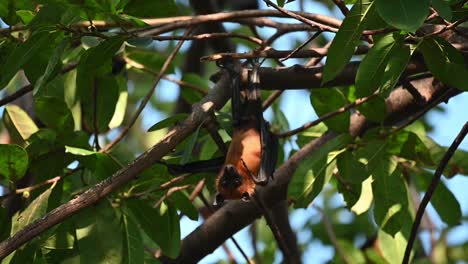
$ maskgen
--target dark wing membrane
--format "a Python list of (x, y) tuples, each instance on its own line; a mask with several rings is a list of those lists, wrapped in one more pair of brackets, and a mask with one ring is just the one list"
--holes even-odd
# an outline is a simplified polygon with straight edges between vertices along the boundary
[(267, 184), (270, 177), (273, 178), (273, 174), (275, 169), (278, 153), (278, 139), (274, 134), (269, 131), (269, 126), (267, 122), (262, 119), (261, 124), (261, 134), (262, 148), (261, 165), (260, 170), (258, 175), (255, 179), (255, 182), (260, 185), (264, 185)]

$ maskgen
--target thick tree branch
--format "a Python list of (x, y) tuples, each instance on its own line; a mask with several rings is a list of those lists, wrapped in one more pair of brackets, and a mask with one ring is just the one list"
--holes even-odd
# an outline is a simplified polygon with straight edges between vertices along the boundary
[(169, 153), (183, 140), (193, 132), (206, 117), (209, 113), (215, 109), (219, 109), (225, 104), (229, 97), (230, 93), (230, 81), (227, 74), (223, 74), (218, 82), (206, 97), (199, 103), (193, 106), (193, 111), (186, 121), (174, 127), (168, 133), (162, 140), (153, 147), (141, 155), (130, 164), (117, 172), (114, 175), (94, 186), (87, 191), (66, 203), (58, 207), (4, 241), (0, 242), (0, 259), (2, 259), (21, 246), (50, 228), (75, 214), (81, 210), (90, 206), (98, 202), (107, 195), (129, 182), (145, 170), (161, 159), (165, 155)]
[[(231, 201), (221, 208), (208, 219), (204, 224), (200, 226), (185, 238), (182, 243), (180, 256), (175, 260), (168, 263), (194, 263), (212, 252), (228, 238), (249, 224), (261, 215), (257, 207), (252, 204), (239, 201)], [(257, 191), (259, 195), (264, 202), (266, 207), (270, 209), (280, 202), (284, 202), (288, 184), (294, 172), (300, 163), (325, 143), (336, 136), (332, 133), (326, 133), (321, 137), (312, 141), (299, 150), (294, 155), (275, 171), (275, 177), (273, 181), (265, 187), (258, 187)], [(406, 90), (400, 87), (395, 90), (386, 101), (388, 117), (386, 122), (390, 124), (403, 120), (415, 112), (419, 109), (410, 93)], [(412, 84), (426, 98), (429, 104), (450, 88), (443, 85), (432, 85), (433, 78), (419, 80)], [(365, 117), (357, 113), (352, 116), (350, 130), (350, 134), (355, 136), (361, 134), (373, 124), (366, 121)]]

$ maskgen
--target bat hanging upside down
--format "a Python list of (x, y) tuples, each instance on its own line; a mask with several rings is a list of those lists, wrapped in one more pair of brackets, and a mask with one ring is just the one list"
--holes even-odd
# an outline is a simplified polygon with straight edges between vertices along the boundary
[(220, 204), (226, 199), (230, 200), (235, 199), (249, 200), (253, 194), (257, 184), (265, 185), (273, 174), (277, 158), (277, 151), (278, 143), (277, 139), (269, 130), (268, 122), (264, 121), (259, 86), (258, 65), (257, 63), (249, 73), (249, 83), (247, 87), (240, 87), (239, 82), (240, 74), (232, 68), (228, 69), (231, 73), (232, 85), (232, 99), (233, 133), (232, 140), (227, 153), (225, 161), (216, 178), (216, 187), (218, 191), (215, 203)]
[(240, 72), (236, 70), (232, 61), (227, 61), (221, 67), (226, 68), (230, 73), (232, 84), (232, 107), (233, 133), (231, 142), (226, 157), (194, 162), (184, 165), (166, 164), (172, 173), (193, 173), (205, 171), (218, 171), (216, 179), (216, 188), (218, 192), (216, 196), (215, 204), (221, 204), (226, 200), (232, 200), (241, 199), (247, 202), (255, 191), (256, 185), (265, 185), (273, 174), (277, 159), (277, 154), (278, 142), (276, 137), (270, 132), (268, 123), (264, 121), (259, 87), (258, 64), (254, 65), (253, 69), (249, 73), (249, 84), (245, 87), (240, 85)]

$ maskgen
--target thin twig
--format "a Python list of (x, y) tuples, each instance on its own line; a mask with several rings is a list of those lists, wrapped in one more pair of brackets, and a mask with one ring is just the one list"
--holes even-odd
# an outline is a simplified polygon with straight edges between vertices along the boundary
[(0, 196), (0, 200), (1, 200), (15, 194), (20, 194), (33, 191), (44, 186), (53, 184), (76, 172), (83, 169), (83, 167), (79, 167), (65, 173), (63, 176), (57, 176), (39, 183), (24, 188), (20, 188), (13, 191)]
[(465, 122), (463, 127), (441, 160), (435, 172), (430, 185), (427, 190), (422, 200), (417, 212), (411, 231), (407, 246), (406, 247), (402, 263), (404, 264), (408, 263), (413, 245), (417, 235), (419, 225), (424, 214), (426, 208), (437, 186), (440, 181), (442, 174), (450, 159), (455, 152), (458, 147), (461, 143), (468, 132), (468, 122)]
[[(266, 58), (275, 58), (280, 59), (289, 56), (289, 58), (301, 58), (322, 57), (327, 56), (329, 49), (327, 48), (313, 48), (304, 50), (300, 50), (296, 52), (289, 50), (276, 50), (272, 48), (270, 48), (263, 50), (256, 50), (252, 52), (242, 53), (220, 53), (214, 54), (207, 56), (201, 57), (201, 62), (222, 60), (227, 58), (234, 59), (243, 59)], [(361, 55), (367, 53), (372, 46), (373, 45), (369, 45), (365, 46), (361, 45), (357, 47), (357, 48), (354, 54), (357, 55)]]
[(262, 110), (265, 111), (284, 91), (285, 90), (276, 90), (263, 102), (262, 106)]
[(260, 38), (254, 37), (239, 33), (203, 33), (205, 34), (201, 34), (190, 36), (153, 36), (152, 39), (155, 40), (161, 41), (168, 40), (204, 40), (208, 39), (227, 38), (238, 38), (243, 39), (256, 44), (260, 46), (263, 42)]
[(98, 117), (97, 119), (98, 111), (98, 105), (97, 101), (98, 95), (98, 87), (96, 79), (94, 79), (93, 84), (92, 90), (93, 90), (93, 120), (94, 140), (94, 147), (96, 151), (100, 151), (99, 136)]
[(270, 228), (280, 249), (282, 250), (284, 256), (283, 256), (286, 261), (286, 263), (288, 263), (293, 260), (291, 253), (288, 246), (285, 241), (284, 237), (275, 221), (272, 218), (268, 212), (260, 197), (254, 193), (253, 198), (253, 200), (260, 211), (264, 216), (265, 220)]
[(153, 208), (159, 208), (164, 200), (166, 199), (176, 192), (179, 191), (187, 189), (193, 185), (190, 184), (188, 184), (186, 185), (174, 187), (168, 190), (153, 206)]
[(296, 134), (301, 132), (326, 120), (344, 112), (345, 112), (354, 107), (362, 104), (377, 96), (378, 94), (376, 93), (369, 96), (357, 99), (355, 102), (346, 105), (332, 112), (330, 112), (311, 122), (309, 122), (300, 127), (277, 135), (280, 138), (288, 137)]
[(288, 59), (295, 54), (301, 50), (308, 44), (316, 38), (323, 32), (321, 31), (317, 31), (317, 32), (310, 37), (310, 38), (295, 49), (289, 54), (285, 57), (280, 59), (281, 63), (282, 62)]
[(27, 84), (29, 85), (24, 86), (12, 94), (0, 99), (0, 107), (11, 102), (24, 95), (32, 91), (33, 90), (33, 86), (31, 84)]
[[(137, 110), (131, 119), (129, 123), (122, 131), (116, 139), (104, 147), (100, 152), (107, 152), (125, 137), (131, 128), (135, 123), (148, 102), (151, 98), (158, 84), (162, 77), (169, 67), (172, 62), (175, 58), (177, 54), (184, 42), (184, 40), (181, 40), (166, 60), (162, 67), (160, 72), (157, 75), (154, 81), (150, 90), (140, 104)], [(191, 33), (192, 29), (191, 28), (186, 31), (185, 36), (187, 36)]]
[[(198, 86), (184, 81), (178, 80), (172, 77), (167, 75), (163, 75), (161, 78), (174, 83), (179, 85), (179, 86), (191, 89), (202, 94), (202, 95), (206, 95), (207, 91), (201, 87)], [(125, 58), (123, 58), (127, 64), (135, 68), (150, 74), (154, 75), (158, 75), (160, 73), (155, 71), (154, 71), (135, 61), (131, 59), (126, 56), (123, 57)]]
[(468, 21), (468, 16), (466, 16), (454, 22), (436, 31), (429, 34), (422, 36), (425, 38), (435, 36), (440, 34), (448, 30), (453, 29), (462, 23)]
[(269, 0), (263, 0), (268, 6), (272, 6), (280, 12), (297, 20), (307, 24), (311, 26), (311, 27), (315, 27), (319, 29), (320, 31), (324, 31), (337, 32), (338, 30), (339, 29), (333, 27), (318, 23), (302, 16), (302, 15), (290, 11), (286, 9), (281, 7)]

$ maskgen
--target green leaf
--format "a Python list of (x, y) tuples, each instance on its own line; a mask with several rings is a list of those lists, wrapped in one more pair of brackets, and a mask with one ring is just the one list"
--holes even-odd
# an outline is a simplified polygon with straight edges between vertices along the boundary
[(391, 137), (390, 137), (388, 141), (393, 148), (393, 150), (389, 150), (393, 154), (406, 159), (418, 161), (423, 163), (427, 165), (433, 165), (435, 164), (431, 157), (429, 149), (425, 145), (422, 141), (415, 133), (403, 131)]
[(126, 111), (128, 98), (127, 82), (123, 76), (116, 76), (116, 80), (119, 88), (119, 94), (112, 119), (110, 121), (108, 126), (111, 129), (115, 128), (121, 125), (124, 119)]
[(183, 88), (182, 90), (181, 88), (181, 95), (184, 100), (189, 104), (194, 104), (200, 101), (203, 97), (203, 95), (197, 91), (190, 89)]
[(54, 78), (58, 73), (62, 65), (61, 58), (62, 55), (66, 48), (68, 44), (68, 42), (64, 40), (56, 47), (48, 63), (44, 73), (37, 81), (34, 86), (33, 93), (33, 95), (36, 95), (41, 88), (48, 82)]
[(34, 13), (32, 11), (28, 10), (20, 10), (16, 11), (17, 16), (21, 19), (24, 24), (29, 24), (34, 17)]
[(174, 259), (179, 254), (180, 246), (180, 228), (176, 210), (172, 207), (168, 207), (163, 203), (161, 207), (156, 209), (149, 206), (143, 201), (134, 199), (132, 200), (128, 200), (126, 204), (131, 211), (131, 212), (135, 217), (142, 230), (155, 242), (159, 245), (162, 250), (163, 254)]
[(110, 75), (112, 58), (122, 45), (125, 40), (121, 37), (112, 37), (102, 42), (98, 45), (89, 49), (83, 54), (77, 67), (77, 73), (76, 82), (78, 94), (81, 97), (86, 98), (92, 95), (94, 77), (109, 73)]
[[(461, 208), (459, 203), (456, 198), (453, 194), (447, 187), (443, 181), (440, 181), (435, 190), (431, 199), (431, 203), (443, 221), (450, 226), (454, 226), (461, 223), (462, 215)], [(414, 179), (419, 191), (426, 192), (433, 178), (433, 174), (425, 170), (417, 168), (414, 168), (411, 172), (412, 179)]]
[(369, 51), (360, 64), (356, 76), (356, 89), (355, 94), (357, 98), (359, 98), (371, 95), (375, 90), (377, 90), (381, 82), (383, 75), (383, 73), (387, 65), (387, 62), (390, 56), (390, 52), (396, 43), (396, 41), (393, 37), (393, 33), (389, 33), (384, 36), (378, 40), (375, 44)]
[(384, 120), (386, 116), (386, 106), (384, 98), (383, 99), (381, 95), (378, 95), (370, 100), (358, 106), (357, 105), (357, 110), (362, 114), (368, 119), (375, 122), (379, 122)]
[[(341, 239), (337, 241), (337, 246), (339, 246), (341, 251), (342, 251), (343, 255), (335, 254), (335, 256), (332, 260), (332, 263), (366, 263), (366, 260), (364, 255), (362, 251), (355, 247), (351, 241)], [(346, 262), (342, 262), (341, 256), (342, 257), (344, 257)]]
[(322, 84), (323, 84), (335, 78), (340, 73), (351, 58), (354, 53), (355, 48), (359, 41), (361, 34), (366, 27), (368, 19), (374, 11), (374, 4), (372, 1), (364, 0), (359, 0), (352, 8), (344, 20), (331, 45), (328, 54), (326, 64), (324, 68)]
[(452, 12), (449, 1), (443, 0), (431, 0), (433, 8), (435, 9), (440, 16), (446, 20), (451, 21), (452, 17)]
[(77, 243), (80, 251), (80, 263), (120, 263), (122, 258), (122, 245), (123, 239), (122, 234), (120, 231), (120, 222), (114, 210), (106, 200), (103, 200), (97, 205), (86, 209), (78, 215), (75, 222)]
[(17, 145), (12, 145), (0, 144), (0, 179), (5, 179), (8, 181), (15, 181), (22, 178), (25, 174), (27, 170), (28, 166), (28, 154), (24, 149)]
[(46, 46), (50, 44), (50, 35), (46, 32), (40, 32), (35, 34), (34, 34), (25, 42), (20, 44), (9, 53), (9, 55), (3, 63), (3, 66), (0, 66), (0, 90), (4, 88), (17, 72), (36, 55), (41, 53), (41, 52)]
[(54, 27), (58, 24), (61, 24), (61, 20), (62, 16), (66, 13), (68, 6), (63, 3), (52, 3), (50, 2), (43, 6), (42, 6), (37, 14), (31, 22), (30, 25), (32, 28), (36, 29), (40, 27)]
[(351, 204), (352, 205), (351, 210), (352, 211), (358, 215), (368, 211), (370, 208), (372, 204), (372, 202), (374, 198), (372, 190), (372, 184), (373, 180), (372, 177), (368, 177), (366, 180), (361, 183), (360, 192), (360, 194), (356, 202)]
[(178, 122), (182, 120), (185, 120), (188, 116), (188, 114), (184, 113), (178, 113), (180, 114), (175, 114), (155, 124), (148, 129), (148, 132), (155, 131), (168, 127), (175, 125)]
[(468, 91), (468, 68), (462, 55), (448, 42), (441, 38), (437, 37), (438, 38), (425, 38), (419, 46), (419, 48), (422, 53), (427, 66), (437, 79), (462, 91)]
[(387, 165), (388, 161), (392, 164), (392, 158), (388, 157), (382, 157), (389, 161), (384, 160), (378, 161), (378, 165), (382, 169), (373, 171), (373, 176), (375, 180), (372, 185), (374, 193), (379, 194), (374, 197), (375, 202), (374, 215), (376, 222), (383, 230), (391, 235), (396, 234), (401, 228), (408, 214), (406, 210), (408, 206), (407, 190), (402, 177), (401, 171), (395, 168), (392, 173), (389, 171), (394, 165)]
[[(335, 88), (328, 89), (312, 89), (310, 97), (311, 103), (318, 116), (322, 116), (330, 112), (332, 112), (342, 107), (347, 104), (347, 100), (343, 94), (339, 89)], [(343, 133), (347, 133), (349, 129), (350, 119), (350, 112), (346, 111), (334, 117), (328, 119), (324, 121), (328, 128), (336, 132)]]
[(285, 3), (285, 0), (278, 0), (276, 1), (278, 6), (283, 7)]
[(96, 152), (94, 151), (87, 150), (85, 149), (68, 146), (65, 146), (65, 150), (68, 154), (69, 153), (80, 156), (87, 156), (96, 154)]
[(75, 229), (72, 221), (63, 221), (54, 231), (52, 235), (43, 243), (42, 247), (49, 249), (73, 249), (75, 241)]
[(42, 217), (46, 214), (48, 206), (49, 198), (56, 184), (54, 184), (42, 193), (28, 205), (24, 211), (16, 213), (13, 217), (12, 221), (12, 225), (11, 236), (15, 234), (26, 226), (30, 224), (36, 220)]
[(81, 97), (82, 108), (84, 121), (92, 131), (104, 132), (109, 129), (109, 125), (112, 120), (118, 103), (120, 86), (115, 77), (109, 74), (95, 77), (94, 78), (90, 93)]
[(149, 18), (166, 17), (176, 16), (178, 12), (177, 6), (174, 0), (163, 0), (153, 1), (149, 2), (144, 0), (129, 0), (127, 4), (124, 9), (124, 13), (137, 17)]
[(341, 154), (337, 157), (337, 166), (341, 177), (345, 182), (357, 184), (362, 182), (370, 176), (365, 167), (365, 165), (358, 161), (356, 157), (350, 151), (346, 151)]
[(325, 184), (329, 181), (332, 171), (335, 168), (331, 164), (339, 154), (345, 150), (344, 147), (351, 141), (351, 137), (347, 134), (341, 134), (325, 143), (308, 158), (302, 162), (296, 170), (288, 187), (288, 194), (295, 202), (294, 204), (296, 208), (301, 207), (306, 208), (320, 192)]
[(407, 238), (402, 231), (397, 232), (394, 236), (386, 233), (379, 229), (377, 237), (380, 248), (383, 256), (388, 263), (401, 263), (403, 259), (404, 253), (407, 243)]
[(376, 6), (377, 10), (384, 21), (390, 25), (398, 29), (411, 32), (415, 32), (419, 27), (421, 27), (429, 13), (429, 8), (430, 0), (407, 0), (403, 1), (397, 0), (376, 0)]
[[(406, 66), (406, 64), (409, 59), (409, 49), (405, 47), (400, 37), (396, 35), (397, 39), (395, 39), (395, 34), (389, 33), (378, 40), (376, 44), (371, 48), (369, 52), (364, 58), (358, 69), (356, 76), (356, 97), (359, 98), (371, 95), (375, 91), (385, 82), (391, 82), (387, 85), (393, 85), (392, 88)], [(403, 64), (394, 65), (397, 63), (401, 63)], [(398, 57), (394, 56), (396, 55), (401, 55)], [(391, 65), (388, 63), (392, 61)]]
[(407, 188), (402, 178), (402, 174), (397, 167), (397, 163), (394, 158), (387, 153), (386, 148), (388, 147), (386, 142), (382, 140), (368, 140), (366, 145), (356, 151), (356, 155), (363, 163), (367, 164), (367, 170), (371, 173), (374, 180), (372, 184), (374, 195), (375, 204), (374, 211), (374, 217), (377, 224), (386, 232), (393, 235), (401, 229), (402, 223), (408, 217), (407, 206), (408, 208)]
[(122, 228), (124, 239), (123, 255), (123, 259), (122, 263), (129, 264), (144, 264), (144, 249), (142, 237), (139, 229), (137, 225), (133, 222), (131, 218), (124, 214), (122, 216)]
[(197, 129), (192, 135), (184, 149), (181, 160), (180, 159), (180, 164), (186, 164), (191, 159), (193, 150), (197, 141), (199, 134), (201, 128), (203, 123), (201, 123), (198, 127)]
[(380, 91), (385, 98), (388, 94), (395, 86), (400, 78), (401, 75), (406, 68), (406, 66), (410, 60), (411, 54), (409, 47), (405, 46), (402, 42), (401, 45), (398, 45), (393, 48), (390, 53), (391, 53), (388, 59), (387, 66), (383, 74), (382, 81), (380, 85)]
[(71, 133), (74, 128), (74, 122), (72, 114), (63, 100), (56, 97), (40, 97), (34, 99), (34, 108), (35, 112), (38, 117), (46, 126), (55, 130), (59, 132), (67, 133)]
[(202, 88), (206, 91), (208, 91), (209, 87), (209, 85), (208, 80), (197, 74), (193, 73), (185, 73), (182, 78), (182, 81), (195, 85), (198, 87)]
[(198, 219), (198, 212), (194, 205), (193, 204), (189, 199), (189, 197), (183, 192), (179, 191), (174, 193), (167, 199), (173, 203), (170, 204), (174, 204), (177, 208), (179, 210), (188, 217), (192, 220), (197, 221)]
[(116, 160), (107, 154), (103, 153), (96, 152), (80, 148), (71, 147), (67, 145), (65, 148), (67, 153), (75, 154), (76, 158), (81, 161), (85, 167), (92, 171), (93, 175), (93, 181), (103, 180), (110, 177), (114, 173), (122, 167), (116, 161)]

